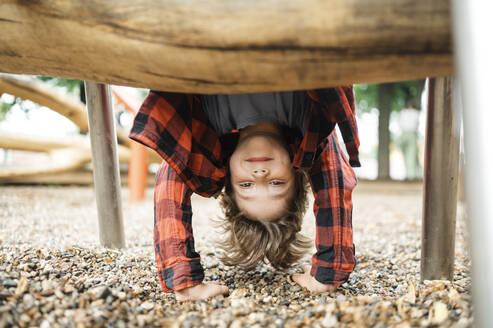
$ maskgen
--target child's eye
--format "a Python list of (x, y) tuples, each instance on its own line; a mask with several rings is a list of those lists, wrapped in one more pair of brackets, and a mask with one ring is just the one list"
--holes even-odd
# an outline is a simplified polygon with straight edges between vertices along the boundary
[(252, 184), (254, 183), (248, 182), (242, 182), (244, 183), (240, 183), (239, 186), (243, 188), (248, 188), (254, 185)]
[(277, 185), (281, 185), (285, 183), (285, 182), (277, 180), (274, 180), (270, 182), (270, 184), (275, 186)]

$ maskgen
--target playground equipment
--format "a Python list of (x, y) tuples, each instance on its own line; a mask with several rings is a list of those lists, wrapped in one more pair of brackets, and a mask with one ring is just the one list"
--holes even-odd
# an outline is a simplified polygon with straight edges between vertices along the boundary
[[(84, 104), (73, 98), (65, 95), (37, 80), (30, 78), (22, 78), (18, 76), (6, 74), (0, 74), (0, 93), (7, 93), (19, 98), (33, 101), (39, 105), (47, 107), (57, 112), (72, 121), (79, 129), (81, 135), (72, 137), (62, 140), (46, 137), (42, 138), (19, 134), (0, 132), (0, 148), (48, 153), (50, 160), (47, 164), (34, 163), (30, 166), (9, 168), (0, 170), (0, 181), (13, 182), (21, 182), (38, 181), (39, 174), (47, 178), (40, 181), (50, 181), (48, 176), (56, 177), (63, 173), (77, 170), (91, 162), (91, 151), (89, 141), (82, 135), (88, 133), (88, 119)], [(137, 201), (142, 199), (147, 183), (147, 175), (148, 163), (159, 163), (162, 159), (154, 152), (129, 139), (126, 132), (120, 127), (116, 126), (119, 159), (120, 163), (129, 163), (129, 171), (130, 201)], [(113, 89), (113, 97), (129, 111), (135, 115), (138, 108), (136, 101)]]
[[(487, 200), (493, 180), (492, 174), (486, 166), (493, 158), (493, 152), (487, 144), (487, 77), (493, 74), (491, 45), (486, 32), (493, 30), (490, 10), (485, 10), (486, 0), (455, 1), (454, 20), (450, 20), (449, 0), (374, 0), (334, 0), (198, 1), (94, 1), (81, 3), (75, 1), (53, 2), (10, 2), (0, 5), (0, 71), (15, 73), (40, 74), (171, 91), (198, 93), (227, 93), (306, 89), (362, 82), (384, 82), (437, 76), (431, 95), (427, 134), (427, 152), (423, 229), (422, 279), (448, 279), (452, 278), (457, 174), (457, 135), (453, 126), (459, 117), (453, 113), (451, 99), (454, 81), (449, 77), (454, 73), (450, 24), (455, 27), (457, 62), (465, 98), (465, 125), (467, 165), (467, 187), (472, 226), (475, 313), (478, 326), (486, 327), (491, 321), (492, 312), (487, 309), (493, 302), (493, 268), (489, 260), (493, 254), (493, 223), (487, 221), (492, 215), (491, 203)], [(115, 162), (116, 144), (107, 87), (87, 82), (87, 94), (93, 157), (95, 161), (101, 241), (104, 246), (124, 246)], [(478, 21), (470, 18), (473, 13), (482, 18)], [(105, 185), (110, 187), (106, 193), (100, 189)]]

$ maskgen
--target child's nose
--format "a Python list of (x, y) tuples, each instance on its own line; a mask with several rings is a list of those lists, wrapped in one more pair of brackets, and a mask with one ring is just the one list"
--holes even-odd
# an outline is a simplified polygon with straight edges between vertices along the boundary
[(268, 174), (268, 170), (264, 168), (257, 168), (259, 169), (254, 169), (253, 172), (254, 175), (257, 176), (261, 177), (266, 175)]

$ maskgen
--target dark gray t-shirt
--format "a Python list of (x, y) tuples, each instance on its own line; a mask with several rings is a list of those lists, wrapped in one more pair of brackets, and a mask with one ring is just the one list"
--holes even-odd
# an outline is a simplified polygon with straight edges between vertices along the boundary
[(238, 130), (247, 126), (256, 124), (262, 122), (271, 122), (283, 126), (297, 129), (303, 136), (309, 110), (309, 106), (308, 97), (305, 91), (289, 91), (285, 92), (269, 92), (244, 94), (216, 95), (201, 95), (201, 99), (205, 111), (218, 136), (226, 134), (233, 130)]

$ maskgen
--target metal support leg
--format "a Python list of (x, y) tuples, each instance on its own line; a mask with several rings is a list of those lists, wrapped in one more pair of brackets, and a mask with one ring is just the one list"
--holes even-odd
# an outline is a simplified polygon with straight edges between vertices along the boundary
[(465, 155), (465, 186), (470, 235), (470, 241), (472, 257), (472, 286), (475, 322), (474, 327), (491, 327), (493, 319), (493, 168), (492, 124), (493, 120), (491, 79), (493, 75), (493, 44), (491, 40), (491, 31), (493, 31), (493, 5), (490, 0), (453, 0), (452, 5), (452, 17), (455, 52), (455, 58), (462, 94), (463, 104)]
[(428, 113), (426, 137), (425, 168), (422, 235), (421, 272), (421, 280), (429, 280), (442, 279), (453, 280), (455, 249), (455, 239), (457, 196), (459, 153), (458, 117), (454, 113), (452, 102), (453, 84), (452, 78), (444, 77), (429, 80), (429, 88)]
[(113, 111), (111, 103), (111, 94), (107, 85), (100, 84), (89, 82), (85, 82), (86, 97), (88, 112), (93, 164), (94, 181), (98, 211), (100, 241), (103, 246), (121, 248), (125, 247), (124, 232), (122, 217), (119, 163), (117, 153), (116, 132), (114, 124)]

